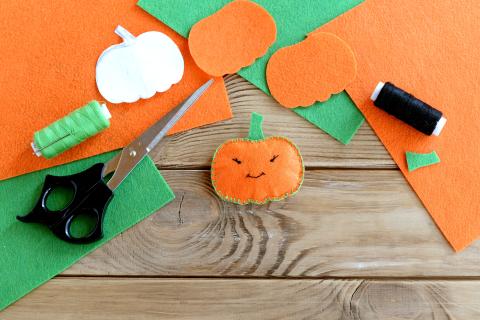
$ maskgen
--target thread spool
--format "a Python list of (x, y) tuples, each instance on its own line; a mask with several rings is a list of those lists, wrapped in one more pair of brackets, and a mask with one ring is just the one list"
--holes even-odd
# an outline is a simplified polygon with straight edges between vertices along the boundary
[(442, 112), (436, 109), (405, 91), (388, 82), (387, 83), (379, 82), (372, 94), (371, 99), (374, 103), (374, 105), (385, 111), (391, 115), (404, 122), (421, 132), (427, 135), (439, 136), (445, 125), (447, 120), (443, 115)]
[(88, 138), (97, 134), (110, 126), (110, 121), (111, 115), (106, 105), (101, 104), (97, 101), (92, 101), (82, 107), (75, 110), (63, 118), (56, 121), (50, 125), (34, 133), (34, 137), (31, 145), (34, 152), (38, 157), (42, 156), (48, 159), (52, 158), (79, 144)]

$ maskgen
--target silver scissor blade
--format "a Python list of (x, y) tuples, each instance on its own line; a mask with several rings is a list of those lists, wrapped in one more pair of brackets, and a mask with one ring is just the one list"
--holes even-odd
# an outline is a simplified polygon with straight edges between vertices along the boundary
[(142, 135), (136, 140), (142, 140), (142, 144), (147, 146), (147, 152), (150, 152), (172, 128), (185, 114), (191, 106), (193, 106), (197, 101), (212, 84), (215, 80), (211, 79), (194, 92), (194, 93), (178, 106), (171, 111), (159, 121), (151, 127)]
[(196, 102), (213, 83), (213, 79), (210, 79), (192, 94), (192, 95), (162, 118), (126, 147), (116, 156), (105, 165), (103, 176), (115, 172), (111, 179), (106, 184), (112, 191), (116, 189), (141, 160), (155, 147), (168, 132)]

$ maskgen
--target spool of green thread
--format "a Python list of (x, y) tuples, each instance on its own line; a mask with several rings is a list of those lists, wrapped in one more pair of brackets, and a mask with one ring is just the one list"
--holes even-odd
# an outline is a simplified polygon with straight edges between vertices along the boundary
[(101, 104), (97, 101), (91, 101), (90, 103), (72, 112), (65, 117), (34, 133), (34, 140), (32, 143), (32, 148), (37, 156), (42, 156), (48, 159), (52, 158), (77, 145), (88, 138), (97, 134), (110, 126), (110, 121), (111, 115), (105, 104)]

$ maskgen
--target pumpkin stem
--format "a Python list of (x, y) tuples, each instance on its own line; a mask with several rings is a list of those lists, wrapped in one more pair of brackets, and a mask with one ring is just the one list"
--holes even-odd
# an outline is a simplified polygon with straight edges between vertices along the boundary
[(115, 30), (115, 33), (122, 38), (125, 42), (130, 43), (134, 41), (135, 40), (135, 36), (133, 36), (130, 32), (120, 25), (119, 24)]
[(263, 116), (260, 114), (253, 112), (251, 115), (251, 119), (249, 133), (248, 139), (253, 140), (262, 140), (265, 138), (262, 127), (263, 120)]

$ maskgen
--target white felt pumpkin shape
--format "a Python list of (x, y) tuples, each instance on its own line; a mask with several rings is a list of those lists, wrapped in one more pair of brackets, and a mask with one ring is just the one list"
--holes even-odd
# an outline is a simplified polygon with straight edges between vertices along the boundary
[(111, 103), (134, 102), (138, 100), (151, 98), (157, 92), (165, 92), (174, 84), (178, 83), (182, 79), (184, 71), (184, 62), (181, 52), (172, 39), (160, 32), (150, 31), (135, 37), (120, 25), (115, 31), (124, 41), (120, 44), (111, 46), (102, 53), (97, 62), (96, 71), (96, 80), (97, 86), (102, 96)]

